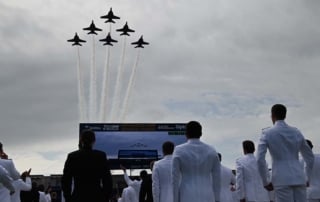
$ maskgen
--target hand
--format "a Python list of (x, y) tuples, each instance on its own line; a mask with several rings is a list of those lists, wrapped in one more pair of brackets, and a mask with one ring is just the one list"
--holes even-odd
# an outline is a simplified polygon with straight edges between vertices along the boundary
[(273, 185), (272, 183), (267, 184), (269, 185), (264, 186), (265, 189), (269, 191), (270, 191), (274, 190)]
[(30, 176), (31, 171), (31, 167), (28, 171), (25, 172), (27, 172), (27, 176)]
[(30, 177), (31, 167), (28, 171), (24, 171), (21, 175), (22, 179), (24, 179), (24, 181), (26, 177)]

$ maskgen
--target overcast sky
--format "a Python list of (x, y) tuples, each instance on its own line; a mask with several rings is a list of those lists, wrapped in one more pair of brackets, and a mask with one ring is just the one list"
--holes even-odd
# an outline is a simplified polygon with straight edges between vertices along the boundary
[[(160, 0), (94, 0), (90, 1), (78, 0), (29, 0), (27, 4), (17, 0), (0, 1), (0, 37), (1, 41), (0, 58), (0, 127), (1, 133), (0, 138), (5, 150), (14, 161), (19, 172), (33, 167), (33, 174), (61, 174), (67, 153), (77, 148), (79, 115), (78, 104), (77, 49), (65, 40), (73, 38), (75, 31), (87, 42), (80, 48), (81, 64), (84, 69), (84, 77), (88, 79), (92, 49), (92, 38), (81, 30), (94, 20), (96, 26), (105, 29), (96, 39), (104, 38), (107, 26), (100, 17), (108, 12), (110, 7), (121, 19), (112, 26), (112, 30), (121, 28), (127, 20), (129, 26), (136, 30), (127, 40), (123, 82), (124, 86), (137, 55), (137, 50), (128, 44), (137, 40), (141, 35), (151, 44), (141, 51), (134, 84), (128, 104), (125, 122), (180, 122), (198, 120), (203, 126), (203, 140), (217, 149), (223, 156), (222, 163), (234, 169), (235, 159), (242, 155), (241, 142), (248, 138), (258, 143), (261, 129), (272, 125), (270, 118), (270, 107), (276, 103), (284, 103), (288, 108), (288, 123), (299, 128), (307, 138), (314, 142), (316, 152), (320, 151), (319, 127), (320, 123), (320, 79), (320, 1), (316, 0), (246, 0), (242, 1), (234, 0)], [(110, 51), (110, 72), (114, 75), (120, 63), (123, 39), (118, 33), (112, 32), (112, 37), (119, 41)], [(106, 48), (96, 42), (96, 64), (98, 75), (98, 88), (101, 88), (101, 74), (106, 57)], [(84, 78), (84, 88), (88, 90), (89, 80)], [(113, 76), (110, 83), (114, 86), (115, 80)]]

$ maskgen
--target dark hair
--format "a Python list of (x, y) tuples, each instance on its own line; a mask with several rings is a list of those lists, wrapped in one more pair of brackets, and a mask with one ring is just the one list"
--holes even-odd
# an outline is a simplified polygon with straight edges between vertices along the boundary
[(221, 153), (218, 153), (218, 156), (221, 163), (222, 157)]
[(255, 149), (255, 146), (253, 142), (249, 140), (246, 140), (242, 142), (243, 150), (247, 153), (254, 153)]
[(171, 141), (167, 141), (165, 142), (164, 142), (162, 146), (162, 150), (164, 155), (169, 155), (173, 153), (174, 149), (174, 143), (170, 142)]
[(81, 132), (80, 138), (80, 142), (82, 145), (82, 146), (86, 147), (90, 146), (94, 141), (95, 143), (95, 133), (91, 130), (85, 130)]
[(286, 118), (286, 114), (287, 110), (285, 106), (281, 104), (276, 104), (272, 106), (271, 111), (272, 116), (278, 120), (284, 120)]
[(306, 140), (306, 141), (308, 145), (312, 150), (313, 146), (313, 145), (311, 141), (307, 139)]
[(3, 152), (3, 146), (1, 142), (0, 143), (0, 152)]
[(187, 138), (200, 138), (202, 134), (202, 127), (200, 123), (196, 121), (189, 121), (191, 122), (187, 123), (186, 128), (186, 134)]
[(146, 170), (142, 170), (140, 173), (140, 177), (141, 179), (145, 179), (148, 175), (148, 174)]

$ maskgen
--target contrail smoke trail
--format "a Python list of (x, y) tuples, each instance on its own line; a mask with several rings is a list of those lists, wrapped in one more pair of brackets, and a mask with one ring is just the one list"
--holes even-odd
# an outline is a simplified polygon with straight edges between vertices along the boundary
[(110, 121), (114, 121), (116, 120), (115, 115), (115, 111), (118, 110), (119, 110), (120, 103), (120, 99), (121, 83), (123, 73), (123, 69), (125, 61), (126, 45), (126, 37), (125, 35), (123, 42), (123, 47), (121, 59), (117, 75), (117, 77), (115, 86), (114, 97), (112, 104), (111, 112), (112, 120)]
[(132, 69), (132, 70), (129, 81), (125, 96), (121, 110), (122, 110), (120, 115), (120, 122), (124, 121), (126, 117), (128, 105), (128, 103), (131, 93), (131, 91), (135, 81), (136, 70), (139, 62), (140, 56), (140, 50), (138, 50), (138, 51), (135, 63)]
[[(110, 46), (107, 46), (106, 51), (106, 57), (105, 66), (103, 74), (103, 78), (101, 95), (100, 104), (100, 121), (102, 122), (106, 122), (107, 120), (107, 113), (108, 107), (107, 109), (108, 101), (108, 92), (109, 92), (108, 88), (110, 63)], [(110, 22), (109, 31), (111, 35), (111, 24)], [(107, 28), (106, 29), (107, 31)]]
[(79, 122), (86, 121), (87, 118), (86, 115), (84, 108), (85, 108), (85, 104), (83, 88), (82, 79), (82, 73), (80, 63), (80, 51), (78, 46), (77, 49), (77, 67), (78, 85), (78, 98), (79, 104), (78, 102), (79, 108)]
[(108, 98), (107, 100), (108, 94), (108, 88), (109, 74), (110, 56), (110, 46), (107, 47), (106, 60), (106, 64), (104, 69), (103, 78), (102, 89), (100, 105), (100, 118), (101, 122), (106, 122), (107, 120), (107, 108)]
[(90, 94), (89, 101), (89, 121), (91, 121), (92, 122), (96, 120), (96, 115), (97, 93), (96, 94), (97, 88), (96, 70), (95, 59), (95, 38), (93, 34), (92, 39), (92, 45), (93, 43), (92, 52), (90, 78), (90, 91), (89, 96)]

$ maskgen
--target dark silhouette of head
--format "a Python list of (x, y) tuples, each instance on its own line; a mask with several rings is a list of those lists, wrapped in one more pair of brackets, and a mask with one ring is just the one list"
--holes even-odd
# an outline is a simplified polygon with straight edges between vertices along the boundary
[(244, 154), (253, 154), (255, 151), (255, 146), (253, 142), (249, 140), (246, 140), (242, 142), (243, 150)]
[(287, 110), (285, 106), (281, 104), (276, 104), (272, 106), (271, 111), (271, 117), (274, 124), (276, 122), (274, 121), (280, 120), (284, 120), (286, 118), (286, 114)]
[(148, 176), (148, 174), (146, 170), (142, 170), (140, 173), (140, 178), (143, 180), (147, 178)]
[(174, 143), (169, 141), (167, 141), (163, 143), (162, 148), (163, 153), (164, 157), (166, 155), (171, 155), (173, 153), (174, 149)]
[(39, 184), (41, 185), (38, 185), (38, 191), (44, 192), (45, 190), (45, 188), (43, 184)]
[(0, 143), (0, 159), (8, 159), (8, 155), (3, 151), (3, 146), (1, 142)]
[(189, 121), (191, 122), (187, 123), (186, 128), (186, 136), (189, 140), (191, 138), (195, 138), (199, 139), (201, 137), (202, 133), (202, 127), (200, 123), (196, 121)]
[(92, 148), (92, 147), (95, 142), (95, 133), (91, 130), (85, 130), (81, 132), (80, 139), (80, 144), (82, 148)]
[(313, 148), (313, 143), (308, 139), (306, 139), (306, 141), (308, 145), (312, 150)]

